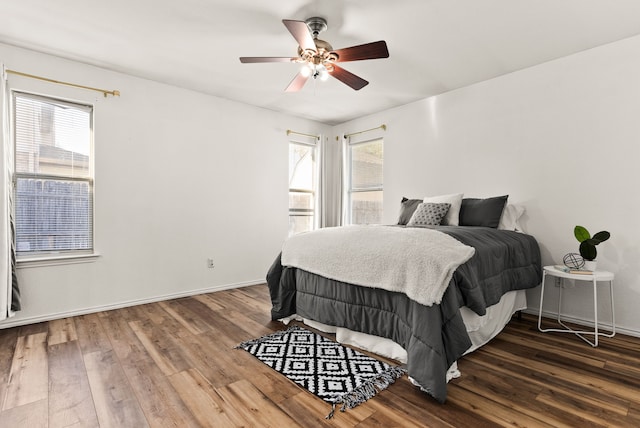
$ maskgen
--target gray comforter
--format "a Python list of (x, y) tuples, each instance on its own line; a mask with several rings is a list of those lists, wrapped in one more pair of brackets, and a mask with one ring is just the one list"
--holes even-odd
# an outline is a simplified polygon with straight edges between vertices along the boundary
[(541, 282), (541, 262), (538, 244), (532, 236), (515, 232), (479, 227), (437, 226), (433, 227), (476, 249), (475, 255), (456, 270), (440, 304), (427, 307), (412, 300), (400, 293), (349, 284), (329, 279), (298, 269), (281, 265), (279, 255), (266, 275), (272, 302), (272, 319), (280, 319), (294, 314), (323, 323), (388, 338), (401, 345), (407, 352), (407, 371), (437, 401), (444, 402), (446, 398), (446, 373), (451, 364), (462, 356), (471, 345), (459, 308), (465, 305), (479, 315), (485, 315), (486, 308), (498, 302), (503, 294), (509, 291), (534, 287)]

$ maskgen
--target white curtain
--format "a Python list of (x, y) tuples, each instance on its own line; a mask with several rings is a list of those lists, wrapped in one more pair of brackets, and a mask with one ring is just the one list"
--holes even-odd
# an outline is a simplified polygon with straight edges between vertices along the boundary
[(2, 132), (1, 139), (3, 148), (0, 152), (0, 168), (1, 172), (0, 177), (0, 321), (14, 315), (15, 311), (20, 310), (20, 299), (15, 268), (15, 256), (14, 237), (15, 231), (13, 221), (13, 168), (14, 158), (10, 135), (10, 96), (8, 88), (6, 70), (3, 64), (1, 80), (2, 90), (0, 96), (2, 112)]
[(350, 178), (346, 177), (350, 170), (348, 163), (349, 161), (349, 152), (348, 154), (350, 138), (345, 136), (340, 139), (340, 146), (341, 162), (340, 162), (342, 170), (341, 195), (341, 209), (340, 213), (341, 217), (341, 224), (345, 225), (349, 223), (349, 212), (350, 208), (349, 203), (348, 187)]
[(320, 140), (320, 190), (320, 227), (331, 227), (343, 225), (342, 217), (342, 200), (343, 186), (342, 173), (343, 169), (342, 162), (342, 146), (341, 141), (333, 141), (326, 137), (322, 136)]

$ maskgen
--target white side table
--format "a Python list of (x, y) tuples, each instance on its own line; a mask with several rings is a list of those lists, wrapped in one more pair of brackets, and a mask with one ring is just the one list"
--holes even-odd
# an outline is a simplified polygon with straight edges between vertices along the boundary
[[(543, 269), (543, 275), (541, 287), (540, 304), (538, 323), (538, 329), (542, 332), (566, 332), (575, 334), (593, 347), (598, 347), (598, 336), (609, 337), (615, 336), (615, 317), (613, 293), (613, 284), (614, 274), (606, 271), (596, 271), (591, 274), (574, 274), (562, 272), (553, 266), (545, 266)], [(563, 328), (551, 329), (542, 329), (541, 326), (545, 281), (547, 276), (576, 280), (576, 285), (579, 281), (590, 282), (593, 284), (594, 304), (594, 331), (575, 330), (565, 325), (561, 318), (560, 314), (562, 298), (564, 287), (560, 287), (558, 300), (557, 321)], [(608, 334), (600, 332), (598, 326), (598, 313), (597, 286), (598, 282), (609, 282), (610, 298), (612, 319), (611, 323), (612, 327), (612, 332)], [(594, 341), (589, 340), (585, 335), (594, 335)]]

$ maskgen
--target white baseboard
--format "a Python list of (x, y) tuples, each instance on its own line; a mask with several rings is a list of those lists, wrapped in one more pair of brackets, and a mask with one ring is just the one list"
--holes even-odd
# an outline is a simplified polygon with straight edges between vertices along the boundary
[(112, 304), (89, 307), (80, 309), (30, 317), (16, 319), (10, 318), (0, 322), (0, 329), (8, 328), (31, 324), (82, 315), (133, 306), (150, 303), (197, 295), (202, 294), (244, 287), (253, 285), (264, 284), (266, 280), (256, 280), (238, 283), (219, 285), (206, 288), (176, 293), (173, 293), (147, 298), (125, 301)]
[[(10, 318), (0, 322), (0, 329), (8, 328), (31, 324), (93, 313), (167, 300), (232, 289), (255, 285), (264, 284), (265, 280), (254, 280), (244, 282), (214, 286), (202, 289), (193, 290), (177, 293), (173, 293), (141, 299), (120, 302), (113, 304), (90, 307), (75, 310), (30, 317), (16, 319)], [(593, 328), (593, 321), (583, 319), (569, 316), (563, 315), (561, 319), (580, 325)], [(640, 337), (640, 331), (629, 329), (616, 324), (616, 332), (630, 336), (636, 337)], [(543, 311), (543, 317), (553, 319), (557, 319), (557, 313), (548, 311)], [(538, 317), (538, 310), (534, 308), (522, 310), (523, 312)], [(606, 330), (611, 330), (611, 324), (606, 322), (598, 322)]]
[[(568, 322), (587, 327), (594, 328), (594, 321), (570, 316), (562, 314), (561, 316), (562, 320)], [(616, 333), (622, 334), (635, 337), (640, 337), (640, 331), (629, 329), (616, 324)], [(610, 321), (606, 320), (603, 321), (599, 320), (598, 325), (602, 327), (604, 331), (612, 331), (612, 326)], [(543, 310), (542, 314), (543, 318), (547, 318), (553, 320), (557, 320), (557, 312), (545, 311)], [(525, 313), (533, 315), (537, 318), (539, 313), (538, 309), (533, 308), (531, 309), (522, 310)]]

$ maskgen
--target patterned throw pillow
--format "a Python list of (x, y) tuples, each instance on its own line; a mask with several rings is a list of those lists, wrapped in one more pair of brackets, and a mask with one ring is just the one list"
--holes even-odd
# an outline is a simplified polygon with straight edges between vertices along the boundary
[(448, 203), (420, 203), (406, 226), (419, 226), (440, 225), (442, 220), (446, 215), (451, 205)]
[(448, 212), (441, 224), (446, 225), (455, 226), (459, 225), (459, 217), (460, 209), (464, 193), (457, 193), (455, 194), (451, 194), (434, 196), (426, 197), (423, 200), (424, 203), (447, 203), (451, 204)]

